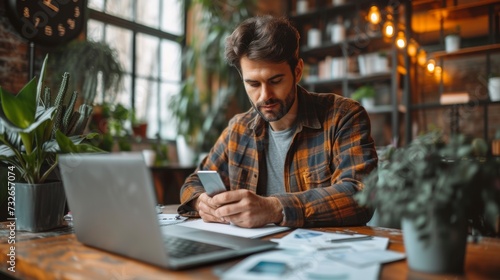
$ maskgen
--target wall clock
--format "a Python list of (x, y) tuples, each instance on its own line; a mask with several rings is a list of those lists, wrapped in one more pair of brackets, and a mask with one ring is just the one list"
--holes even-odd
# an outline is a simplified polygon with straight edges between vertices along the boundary
[(81, 32), (85, 24), (85, 18), (86, 0), (6, 0), (7, 13), (12, 23), (21, 36), (32, 42), (43, 45), (52, 46), (66, 43), (78, 36)]

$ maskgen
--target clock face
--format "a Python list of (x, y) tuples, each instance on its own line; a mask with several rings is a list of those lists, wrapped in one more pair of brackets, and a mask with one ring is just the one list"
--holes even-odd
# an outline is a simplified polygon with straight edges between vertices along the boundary
[(14, 25), (22, 36), (30, 41), (44, 45), (55, 45), (65, 43), (77, 37), (81, 32), (85, 23), (84, 16), (86, 5), (86, 0), (8, 0), (9, 16)]

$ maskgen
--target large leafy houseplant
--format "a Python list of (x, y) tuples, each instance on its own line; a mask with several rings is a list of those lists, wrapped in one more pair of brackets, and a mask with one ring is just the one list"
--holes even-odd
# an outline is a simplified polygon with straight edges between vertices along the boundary
[(197, 151), (208, 151), (227, 124), (227, 118), (226, 113), (231, 106), (236, 104), (241, 108), (248, 108), (249, 104), (238, 72), (227, 64), (224, 56), (225, 40), (239, 23), (250, 16), (255, 5), (255, 0), (220, 1), (194, 0), (191, 5), (200, 7), (200, 19), (185, 49), (182, 62), (187, 76), (182, 85), (179, 94), (174, 97), (169, 106), (177, 120), (178, 134), (184, 136), (189, 144)]
[(356, 198), (360, 204), (373, 207), (378, 210), (382, 220), (389, 221), (405, 217), (416, 220), (424, 238), (431, 229), (427, 227), (427, 217), (428, 209), (432, 208), (443, 220), (452, 223), (456, 218), (456, 214), (461, 211), (465, 211), (466, 216), (472, 220), (483, 216), (492, 224), (500, 211), (500, 178), (498, 177), (500, 164), (497, 160), (487, 158), (484, 150), (477, 140), (471, 141), (464, 135), (458, 135), (453, 137), (446, 143), (439, 132), (432, 132), (420, 136), (413, 140), (408, 146), (391, 150), (390, 155), (387, 160), (381, 162), (378, 168), (364, 179), (365, 189), (357, 194)]
[(8, 92), (0, 87), (0, 160), (15, 168), (19, 174), (21, 181), (32, 184), (44, 183), (58, 166), (57, 153), (82, 152), (96, 152), (101, 150), (84, 141), (93, 138), (96, 134), (82, 134), (86, 126), (93, 107), (82, 103), (78, 111), (74, 111), (77, 99), (77, 91), (73, 92), (68, 99), (66, 95), (68, 87), (69, 73), (64, 74), (57, 96), (52, 103), (50, 89), (44, 86), (45, 70), (48, 58), (46, 55), (39, 78), (34, 78), (25, 85), (17, 95)]
[[(484, 232), (492, 232), (492, 227), (485, 226), (484, 220), (494, 225), (500, 211), (500, 163), (496, 159), (487, 157), (487, 147), (481, 139), (470, 140), (464, 135), (452, 136), (447, 143), (439, 132), (431, 132), (418, 137), (405, 147), (392, 149), (387, 160), (380, 162), (378, 168), (363, 180), (365, 188), (355, 196), (359, 203), (376, 209), (383, 223), (402, 221), (403, 229), (410, 267), (414, 266), (419, 270), (430, 270), (427, 272), (457, 272), (463, 268), (463, 257), (442, 257), (435, 262), (456, 258), (457, 263), (444, 263), (443, 271), (422, 255), (412, 256), (409, 248), (414, 242), (410, 242), (410, 235), (423, 244), (415, 251), (421, 253), (444, 248), (448, 250), (458, 248), (460, 254), (465, 252), (467, 229), (476, 227)], [(458, 245), (447, 245), (455, 237), (460, 241)], [(447, 231), (452, 228), (459, 228), (453, 235)], [(406, 232), (405, 228), (416, 229), (410, 233)], [(436, 244), (433, 240), (440, 240)]]

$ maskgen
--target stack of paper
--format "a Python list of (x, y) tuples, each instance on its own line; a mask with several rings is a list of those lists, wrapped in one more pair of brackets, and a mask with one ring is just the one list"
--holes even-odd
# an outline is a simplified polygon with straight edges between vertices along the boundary
[(264, 279), (268, 280), (283, 279), (310, 280), (321, 279), (378, 279), (381, 264), (404, 259), (405, 255), (398, 252), (386, 250), (390, 239), (357, 234), (333, 233), (302, 229), (298, 229), (280, 239), (274, 240), (282, 250), (258, 254), (247, 258), (224, 273), (221, 278), (225, 280), (236, 279), (242, 280), (253, 279)]

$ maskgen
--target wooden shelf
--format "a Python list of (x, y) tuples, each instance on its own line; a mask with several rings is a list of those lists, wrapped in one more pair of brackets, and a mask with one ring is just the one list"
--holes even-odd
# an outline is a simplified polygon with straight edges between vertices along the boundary
[(481, 1), (476, 1), (472, 3), (461, 4), (454, 6), (453, 5), (441, 8), (434, 9), (427, 11), (431, 14), (434, 14), (438, 16), (437, 19), (442, 17), (448, 20), (456, 20), (460, 19), (473, 17), (479, 14), (485, 14), (485, 9), (486, 11), (489, 7), (487, 6), (500, 4), (500, 0), (479, 0)]
[[(355, 1), (346, 1), (344, 4), (336, 6), (329, 5), (325, 7), (317, 8), (312, 8), (306, 12), (304, 13), (298, 14), (295, 12), (289, 16), (289, 18), (292, 22), (297, 21), (309, 20), (311, 18), (317, 17), (319, 13), (326, 13), (339, 12), (339, 13), (348, 9), (352, 9), (356, 4)], [(367, 2), (366, 0), (364, 1)]]
[[(343, 48), (348, 48), (348, 46), (355, 44), (356, 49), (362, 49), (366, 48), (370, 44), (361, 45), (357, 43), (361, 41), (366, 41), (379, 40), (384, 39), (380, 33), (372, 34), (368, 34), (364, 33), (360, 35), (353, 35), (348, 37), (345, 41), (337, 43), (327, 42), (322, 42), (321, 46), (317, 47), (309, 47), (305, 45), (300, 47), (301, 51), (301, 55), (307, 57), (323, 57), (328, 55), (333, 56), (342, 56)], [(389, 45), (386, 47), (389, 48)]]
[(392, 76), (391, 72), (384, 72), (382, 73), (376, 73), (362, 76), (358, 75), (350, 75), (347, 77), (332, 79), (321, 79), (310, 81), (305, 80), (301, 84), (304, 86), (315, 86), (324, 87), (333, 86), (337, 85), (337, 86), (341, 85), (344, 80), (346, 80), (348, 84), (358, 84), (370, 82), (384, 81), (391, 80)]
[(372, 107), (365, 107), (365, 108), (368, 113), (391, 113), (392, 111), (392, 105), (376, 105)]
[(500, 101), (480, 100), (474, 100), (466, 103), (449, 104), (433, 103), (429, 103), (413, 104), (411, 107), (412, 110), (418, 110), (435, 109), (451, 107), (464, 106), (470, 107), (479, 105), (483, 106), (500, 104)]
[[(389, 113), (393, 113), (393, 105), (376, 105), (376, 106), (369, 108), (364, 107), (368, 113), (375, 114), (379, 114), (384, 113), (388, 114)], [(398, 112), (403, 113), (407, 112), (406, 111), (406, 108), (402, 105), (398, 105)]]
[(481, 46), (464, 48), (458, 50), (454, 52), (449, 52), (443, 51), (435, 52), (430, 54), (430, 57), (437, 58), (441, 58), (441, 57), (445, 58), (458, 57), (458, 56), (471, 55), (483, 54), (489, 52), (496, 51), (500, 51), (500, 44), (488, 44), (490, 45), (485, 45)]

